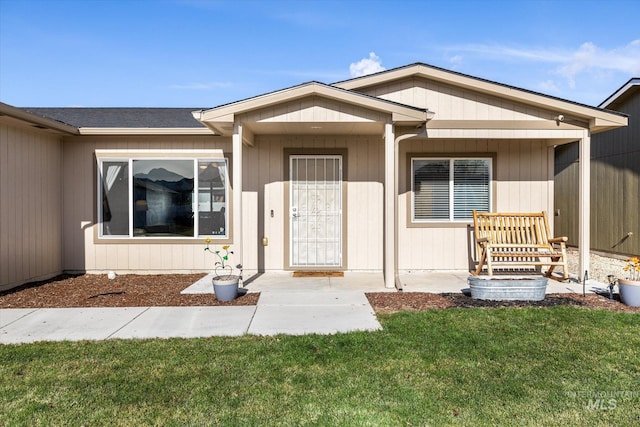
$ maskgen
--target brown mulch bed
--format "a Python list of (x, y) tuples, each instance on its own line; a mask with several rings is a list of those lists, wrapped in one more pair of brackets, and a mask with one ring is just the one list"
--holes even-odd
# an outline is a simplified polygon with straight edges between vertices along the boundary
[(496, 301), (478, 300), (461, 293), (438, 294), (415, 292), (401, 292), (389, 293), (382, 292), (378, 293), (366, 293), (367, 298), (377, 313), (391, 313), (403, 310), (410, 311), (418, 311), (428, 309), (469, 308), (530, 307), (576, 306), (592, 309), (600, 309), (631, 312), (640, 312), (640, 307), (630, 307), (620, 302), (618, 295), (614, 295), (614, 301), (610, 301), (608, 297), (595, 294), (585, 294), (587, 295), (562, 293), (556, 294), (547, 294), (543, 301)]
[(256, 305), (260, 293), (247, 293), (230, 302), (219, 302), (213, 294), (180, 294), (180, 292), (202, 278), (205, 274), (147, 275), (119, 275), (113, 280), (108, 279), (106, 275), (62, 275), (48, 281), (27, 284), (11, 290), (0, 293), (0, 308), (37, 308), (60, 307), (135, 307), (158, 306), (223, 306)]
[[(203, 274), (151, 275), (120, 275), (110, 281), (106, 275), (83, 275), (62, 275), (47, 281), (28, 284), (9, 291), (0, 292), (0, 308), (90, 307), (190, 306), (243, 305), (256, 305), (259, 298), (259, 293), (248, 293), (240, 296), (231, 302), (219, 302), (213, 294), (180, 294), (180, 292), (204, 276)], [(640, 312), (640, 308), (629, 307), (620, 302), (616, 294), (616, 301), (609, 301), (608, 297), (594, 294), (550, 294), (541, 302), (503, 301), (489, 301), (475, 300), (463, 293), (438, 294), (419, 292), (374, 292), (365, 294), (376, 313), (391, 313), (405, 310), (416, 311), (430, 309), (439, 309), (477, 307), (493, 308), (498, 307), (550, 307), (559, 305), (632, 312)]]

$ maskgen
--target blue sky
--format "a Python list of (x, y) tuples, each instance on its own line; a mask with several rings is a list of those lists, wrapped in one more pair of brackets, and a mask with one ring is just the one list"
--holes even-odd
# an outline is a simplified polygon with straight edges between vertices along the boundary
[(420, 62), (590, 105), (598, 105), (631, 77), (640, 77), (640, 3), (636, 0), (605, 0), (523, 1), (513, 0), (390, 1), (380, 0), (305, 1), (113, 0), (0, 0), (0, 101), (16, 106), (159, 107), (211, 107), (314, 80), (331, 83), (366, 73)]

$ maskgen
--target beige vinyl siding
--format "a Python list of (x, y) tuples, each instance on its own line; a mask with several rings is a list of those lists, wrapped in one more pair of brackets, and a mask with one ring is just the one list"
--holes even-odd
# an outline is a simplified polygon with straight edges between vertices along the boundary
[(96, 239), (97, 201), (97, 177), (95, 151), (101, 149), (142, 150), (173, 150), (222, 149), (226, 154), (231, 152), (231, 139), (208, 136), (159, 136), (99, 137), (65, 137), (64, 146), (64, 185), (65, 189), (64, 214), (65, 243), (64, 250), (64, 269), (71, 271), (103, 272), (112, 270), (118, 272), (152, 273), (175, 272), (180, 273), (210, 271), (214, 263), (211, 255), (205, 252), (203, 242), (198, 239), (191, 242), (162, 243), (149, 241), (111, 242)]
[[(244, 268), (249, 271), (262, 270), (283, 270), (287, 262), (285, 238), (289, 212), (285, 203), (284, 148), (323, 149), (347, 148), (347, 158), (343, 159), (349, 173), (345, 182), (347, 188), (344, 218), (347, 222), (345, 265), (347, 270), (370, 271), (381, 271), (383, 242), (383, 143), (381, 137), (315, 136), (280, 136), (262, 135), (256, 137), (255, 147), (243, 146), (243, 246)], [(64, 222), (65, 232), (64, 269), (71, 271), (103, 272), (111, 270), (123, 272), (149, 273), (206, 271), (211, 269), (213, 259), (205, 253), (201, 242), (188, 243), (104, 242), (96, 240), (96, 170), (94, 152), (99, 149), (209, 149), (220, 148), (230, 154), (231, 147), (230, 138), (207, 137), (68, 137), (64, 143), (65, 163), (64, 182), (65, 186)], [(262, 236), (268, 237), (268, 246), (262, 246)]]
[(470, 268), (469, 255), (474, 250), (472, 236), (471, 223), (443, 223), (414, 225), (410, 224), (410, 181), (408, 181), (410, 154), (418, 154), (422, 156), (437, 156), (442, 153), (448, 157), (464, 156), (468, 154), (479, 155), (495, 155), (494, 166), (492, 203), (495, 211), (510, 212), (528, 212), (551, 211), (550, 201), (553, 188), (553, 180), (549, 162), (549, 148), (546, 141), (474, 140), (441, 140), (437, 141), (425, 140), (412, 140), (400, 144), (400, 167), (398, 255), (398, 267), (400, 271), (415, 270), (466, 270)]
[(542, 118), (550, 119), (558, 114), (551, 111), (545, 111), (537, 108), (472, 91), (463, 89), (450, 85), (421, 78), (411, 78), (390, 84), (368, 88), (363, 93), (392, 101), (428, 109), (436, 114), (433, 120), (536, 120)]
[[(346, 270), (357, 271), (381, 271), (383, 247), (383, 186), (384, 172), (383, 143), (381, 137), (347, 136), (288, 136), (262, 135), (256, 137), (255, 147), (244, 147), (243, 155), (245, 160), (244, 185), (245, 236), (244, 245), (245, 267), (250, 269), (271, 270), (282, 270), (287, 265), (286, 241), (289, 210), (285, 203), (285, 181), (289, 178), (284, 176), (285, 149), (347, 149), (347, 156), (343, 160), (343, 167), (348, 168), (345, 180), (347, 198), (344, 203), (343, 218), (346, 222), (346, 241), (347, 253), (342, 255)], [(254, 207), (260, 222), (247, 228)], [(262, 236), (268, 237), (268, 246), (261, 246)], [(251, 227), (258, 230), (254, 235)]]
[(49, 132), (37, 130), (26, 126), (0, 122), (0, 290), (13, 288), (27, 282), (52, 277), (62, 272), (62, 137)]
[(313, 96), (267, 108), (260, 109), (242, 115), (239, 120), (245, 122), (365, 122), (385, 122), (389, 113), (377, 112), (372, 110), (346, 103), (340, 102), (317, 96)]

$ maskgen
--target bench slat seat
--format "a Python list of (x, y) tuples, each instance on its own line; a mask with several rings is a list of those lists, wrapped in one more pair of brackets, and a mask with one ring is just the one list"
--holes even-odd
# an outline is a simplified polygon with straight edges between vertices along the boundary
[(493, 275), (493, 267), (506, 267), (517, 268), (521, 266), (550, 266), (545, 275), (550, 276), (556, 266), (562, 266), (564, 280), (568, 279), (568, 275), (566, 245), (567, 237), (551, 237), (546, 212), (534, 213), (490, 213), (473, 211), (475, 237), (478, 253), (480, 257), (477, 268), (472, 274), (479, 275), (485, 264), (489, 275)]

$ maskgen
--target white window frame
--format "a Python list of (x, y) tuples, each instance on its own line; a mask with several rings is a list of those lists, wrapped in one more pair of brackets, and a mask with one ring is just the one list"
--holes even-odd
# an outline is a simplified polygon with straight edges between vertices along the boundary
[[(167, 240), (200, 240), (204, 238), (227, 241), (230, 237), (230, 213), (231, 209), (229, 160), (223, 155), (222, 150), (164, 150), (160, 151), (154, 150), (96, 150), (97, 168), (97, 231), (99, 239), (112, 240), (150, 241)], [(133, 160), (189, 160), (193, 162), (194, 182), (194, 192), (192, 200), (192, 209), (194, 213), (194, 236), (164, 236), (160, 237), (148, 236), (134, 236), (133, 182)], [(199, 229), (199, 176), (198, 169), (200, 161), (224, 161), (227, 175), (225, 181), (225, 201), (227, 208), (225, 212), (225, 234), (210, 235), (198, 233)], [(102, 199), (103, 195), (102, 166), (104, 162), (128, 162), (128, 222), (128, 235), (103, 235), (103, 212)]]
[[(483, 160), (488, 161), (488, 170), (489, 174), (488, 179), (488, 194), (489, 198), (488, 202), (490, 211), (492, 210), (493, 202), (493, 163), (494, 159), (491, 157), (438, 157), (412, 156), (410, 159), (410, 165), (411, 173), (410, 177), (411, 185), (411, 222), (417, 224), (440, 223), (470, 223), (473, 218), (465, 219), (455, 219), (454, 180), (454, 174), (455, 170), (454, 165), (454, 161), (475, 160)], [(436, 219), (417, 219), (415, 209), (415, 161), (422, 161), (420, 160), (449, 161), (449, 189), (448, 193), (449, 209), (449, 219), (440, 218)]]

